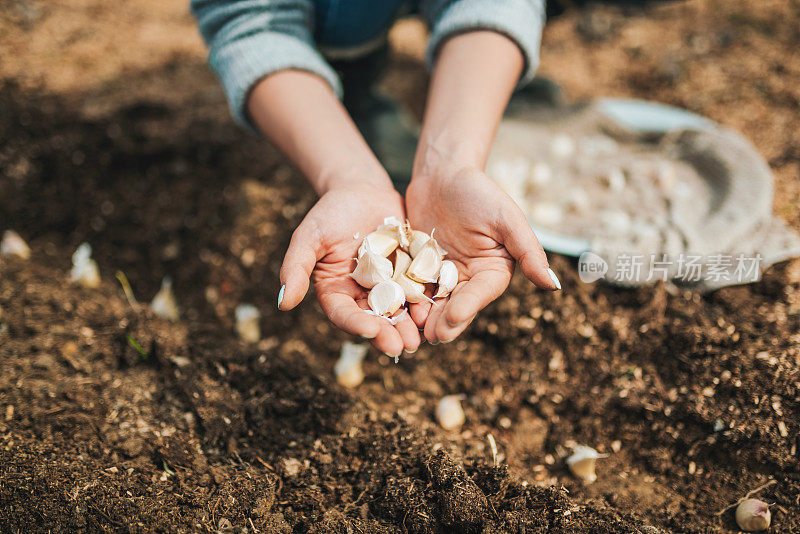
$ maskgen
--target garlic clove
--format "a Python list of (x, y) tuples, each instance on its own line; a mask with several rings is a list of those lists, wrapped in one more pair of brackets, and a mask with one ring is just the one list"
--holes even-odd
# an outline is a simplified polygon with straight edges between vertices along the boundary
[(387, 258), (399, 245), (399, 241), (396, 228), (390, 227), (383, 227), (367, 235), (361, 245), (358, 252), (359, 257), (368, 251), (372, 251), (374, 253)]
[(396, 252), (394, 271), (392, 277), (395, 281), (406, 272), (412, 261), (411, 257), (407, 253), (403, 251), (398, 249)]
[(761, 500), (749, 498), (740, 502), (736, 509), (735, 516), (737, 523), (742, 530), (749, 532), (760, 532), (768, 529), (771, 522), (771, 514), (768, 504)]
[(25, 241), (13, 230), (6, 230), (3, 235), (2, 242), (0, 242), (0, 255), (5, 256), (16, 256), (24, 260), (30, 259), (31, 250)]
[(594, 449), (590, 447), (582, 445), (576, 445), (573, 450), (573, 454), (566, 459), (566, 463), (573, 474), (587, 483), (591, 483), (597, 480), (595, 469), (596, 459), (607, 457), (605, 455), (601, 455)]
[(154, 314), (160, 317), (174, 322), (178, 320), (180, 315), (178, 306), (172, 290), (172, 283), (170, 277), (166, 276), (162, 281), (161, 287), (151, 302), (150, 307)]
[(448, 296), (458, 283), (458, 272), (457, 268), (453, 262), (448, 260), (443, 260), (437, 282), (438, 284), (438, 288), (436, 293), (433, 298), (443, 298)]
[(383, 316), (389, 316), (395, 313), (405, 302), (405, 294), (403, 288), (396, 282), (392, 280), (387, 280), (379, 283), (370, 290), (367, 301), (371, 309), (376, 315)]
[(98, 268), (96, 263), (91, 257), (92, 247), (87, 243), (82, 243), (72, 256), (72, 268), (70, 274), (70, 281), (87, 288), (97, 288), (100, 284), (100, 278)]
[(245, 342), (254, 344), (261, 340), (260, 321), (261, 315), (259, 310), (254, 306), (250, 304), (239, 304), (235, 310), (235, 329), (240, 338)]
[(432, 300), (424, 294), (425, 289), (425, 285), (421, 283), (412, 280), (403, 274), (401, 274), (394, 280), (400, 285), (404, 292), (406, 302), (413, 303), (419, 303), (424, 301), (433, 302)]
[(371, 289), (380, 282), (391, 279), (393, 272), (393, 267), (391, 261), (385, 257), (373, 252), (371, 246), (367, 243), (365, 252), (358, 257), (356, 267), (350, 275), (359, 285), (367, 289)]
[(461, 403), (463, 395), (447, 395), (440, 400), (435, 409), (435, 415), (438, 423), (447, 430), (454, 430), (460, 428), (464, 423), (466, 419)]
[(425, 283), (433, 283), (437, 281), (442, 263), (442, 255), (440, 249), (435, 239), (430, 238), (422, 248), (418, 252), (416, 256), (412, 255), (413, 259), (405, 275), (416, 282)]
[(411, 257), (414, 258), (419, 252), (422, 248), (432, 237), (424, 232), (417, 230), (411, 230), (409, 237), (409, 246), (408, 250)]
[(362, 366), (362, 362), (366, 355), (368, 350), (368, 346), (363, 344), (357, 344), (349, 341), (345, 341), (342, 346), (339, 358), (334, 367), (334, 373), (339, 384), (345, 387), (351, 388), (357, 386), (363, 381), (364, 377)]

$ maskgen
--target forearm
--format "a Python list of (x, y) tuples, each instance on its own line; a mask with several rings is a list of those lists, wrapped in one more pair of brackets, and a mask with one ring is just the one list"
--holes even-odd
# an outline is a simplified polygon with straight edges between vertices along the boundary
[(523, 54), (514, 42), (498, 33), (490, 31), (474, 31), (450, 38), (441, 48), (433, 73), (419, 146), (414, 165), (414, 176), (431, 176), (435, 168), (442, 165), (484, 168), (497, 127), (513, 90), (518, 81), (524, 65)]
[(344, 108), (326, 82), (314, 74), (295, 70), (284, 70), (271, 75), (260, 81), (251, 91), (247, 104), (250, 116), (257, 127), (268, 138), (300, 169), (320, 196), (334, 187), (356, 185), (361, 186), (392, 187), (390, 179), (369, 148)]

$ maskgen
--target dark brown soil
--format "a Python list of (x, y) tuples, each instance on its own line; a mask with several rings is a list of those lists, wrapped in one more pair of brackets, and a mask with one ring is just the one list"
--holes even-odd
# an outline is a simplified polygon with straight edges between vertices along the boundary
[[(20, 73), (0, 83), (0, 231), (13, 227), (33, 246), (32, 260), (0, 259), (0, 532), (129, 531), (603, 533), (653, 532), (646, 524), (671, 532), (735, 532), (731, 511), (718, 514), (749, 491), (773, 481), (757, 495), (772, 505), (773, 532), (800, 534), (800, 261), (778, 265), (760, 283), (703, 296), (660, 286), (631, 291), (581, 283), (569, 258), (551, 258), (565, 286), (560, 294), (537, 292), (518, 276), (505, 296), (488, 308), (462, 338), (449, 345), (427, 346), (396, 364), (372, 352), (365, 365), (367, 380), (354, 391), (340, 388), (330, 372), (345, 338), (322, 317), (312, 295), (293, 313), (277, 313), (278, 268), (292, 230), (315, 199), (299, 175), (260, 140), (241, 134), (229, 119), (219, 91), (200, 58), (186, 53), (83, 90), (38, 87)], [(560, 72), (555, 57), (581, 64), (591, 54), (611, 72), (592, 90), (581, 82), (581, 69), (555, 76), (574, 95), (607, 94), (658, 95), (742, 129), (768, 157), (778, 177), (776, 208), (796, 229), (800, 122), (800, 67), (789, 52), (800, 45), (798, 7), (734, 1), (710, 27), (714, 32), (731, 31), (751, 49), (737, 51), (715, 41), (700, 55), (679, 56), (685, 72), (708, 69), (715, 60), (723, 74), (764, 57), (762, 91), (749, 82), (691, 101), (687, 78), (667, 79), (658, 66), (670, 47), (679, 51), (693, 18), (716, 4), (705, 2), (632, 12), (598, 9), (612, 24), (585, 21), (585, 12), (568, 13), (547, 30), (543, 71)], [(184, 317), (176, 325), (131, 308), (114, 277), (124, 271), (140, 301), (151, 299), (165, 274), (172, 277)], [(98, 290), (79, 289), (66, 283), (70, 254), (83, 240), (92, 243), (104, 281)], [(426, 82), (416, 58), (402, 48), (390, 84), (418, 111)], [(611, 455), (599, 463), (597, 483), (582, 486), (564, 469), (564, 455), (577, 442)], [(233, 308), (242, 301), (260, 306), (265, 339), (255, 348), (240, 343), (233, 332)], [(444, 433), (431, 418), (436, 401), (450, 393), (464, 393), (467, 423), (460, 433)], [(613, 62), (612, 46), (645, 32), (636, 63)], [(763, 126), (742, 119), (742, 105), (771, 120)], [(499, 444), (499, 465), (494, 467), (486, 436), (491, 433)], [(668, 34), (644, 31), (673, 17)], [(577, 44), (571, 57), (564, 48), (570, 38)], [(785, 51), (780, 69), (775, 49)]]

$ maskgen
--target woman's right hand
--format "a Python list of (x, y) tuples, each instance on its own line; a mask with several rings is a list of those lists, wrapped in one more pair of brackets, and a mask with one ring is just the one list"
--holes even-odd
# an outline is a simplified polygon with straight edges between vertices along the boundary
[(420, 332), (407, 313), (395, 326), (386, 320), (367, 313), (367, 291), (361, 287), (349, 276), (354, 267), (354, 260), (363, 237), (376, 229), (386, 217), (392, 216), (405, 221), (402, 197), (389, 185), (347, 185), (325, 191), (294, 232), (280, 271), (281, 289), (278, 305), (280, 310), (291, 310), (301, 302), (313, 280), (318, 300), (329, 320), (343, 331), (369, 339), (374, 346), (391, 357), (399, 356), (403, 351), (414, 352), (420, 346)]

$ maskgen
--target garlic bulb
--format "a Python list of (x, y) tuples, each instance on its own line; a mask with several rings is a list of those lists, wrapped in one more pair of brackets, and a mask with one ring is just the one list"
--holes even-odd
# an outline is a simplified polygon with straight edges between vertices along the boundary
[(254, 306), (250, 304), (239, 304), (235, 310), (235, 328), (237, 333), (242, 340), (248, 343), (256, 343), (261, 340), (260, 321), (261, 315), (259, 310)]
[(390, 255), (399, 245), (399, 240), (396, 228), (387, 227), (383, 227), (366, 236), (358, 252), (360, 257), (369, 250), (381, 256), (386, 257)]
[(30, 249), (26, 242), (13, 230), (6, 230), (3, 235), (2, 242), (0, 242), (0, 255), (5, 256), (16, 256), (22, 259), (26, 260), (30, 258)]
[(419, 303), (425, 301), (434, 302), (424, 294), (425, 289), (425, 285), (412, 280), (403, 274), (401, 274), (394, 280), (400, 285), (404, 292), (406, 302), (413, 303)]
[(98, 268), (96, 262), (91, 257), (92, 247), (87, 243), (82, 243), (72, 256), (72, 268), (70, 274), (70, 280), (86, 288), (97, 288), (100, 284), (100, 278)]
[(442, 263), (442, 256), (441, 251), (435, 239), (431, 237), (419, 251), (415, 257), (412, 253), (413, 261), (406, 272), (406, 276), (415, 281), (422, 283), (433, 283), (437, 281)]
[(462, 395), (447, 395), (441, 399), (437, 405), (435, 412), (436, 419), (441, 426), (448, 430), (453, 430), (457, 429), (463, 425), (466, 419), (464, 412), (461, 405)]
[(371, 289), (380, 282), (391, 279), (393, 272), (392, 262), (383, 256), (373, 252), (370, 244), (365, 239), (365, 249), (364, 253), (359, 256), (356, 267), (350, 275), (358, 284), (367, 289)]
[(735, 516), (737, 523), (742, 530), (749, 532), (757, 532), (767, 530), (771, 522), (771, 514), (768, 504), (760, 500), (749, 498), (740, 502), (736, 509)]
[(398, 278), (405, 275), (405, 273), (410, 265), (412, 260), (410, 256), (406, 253), (398, 249), (396, 252), (395, 262), (393, 274), (391, 278), (397, 281)]
[(364, 374), (362, 368), (362, 362), (366, 355), (368, 350), (368, 346), (363, 344), (357, 344), (349, 341), (345, 341), (342, 346), (339, 358), (334, 367), (334, 373), (339, 384), (345, 387), (351, 388), (359, 385), (364, 380)]
[(170, 277), (166, 276), (162, 281), (162, 285), (150, 304), (150, 308), (154, 314), (160, 317), (174, 322), (179, 319), (179, 310), (172, 289), (172, 283)]
[(601, 455), (594, 449), (590, 447), (582, 445), (576, 445), (573, 450), (573, 454), (565, 460), (571, 472), (585, 482), (590, 483), (596, 481), (597, 477), (595, 471), (595, 464), (597, 459), (606, 457), (606, 455)]
[(448, 260), (443, 260), (437, 282), (438, 284), (438, 288), (434, 298), (443, 298), (448, 296), (458, 283), (458, 271), (454, 263)]
[(368, 295), (368, 303), (373, 312), (377, 315), (382, 316), (389, 316), (395, 313), (405, 302), (405, 294), (403, 288), (396, 282), (392, 280), (387, 280), (379, 283), (372, 288)]
[(425, 244), (430, 240), (431, 236), (430, 236), (424, 232), (417, 230), (411, 230), (409, 238), (409, 253), (412, 258), (416, 257), (416, 256)]

